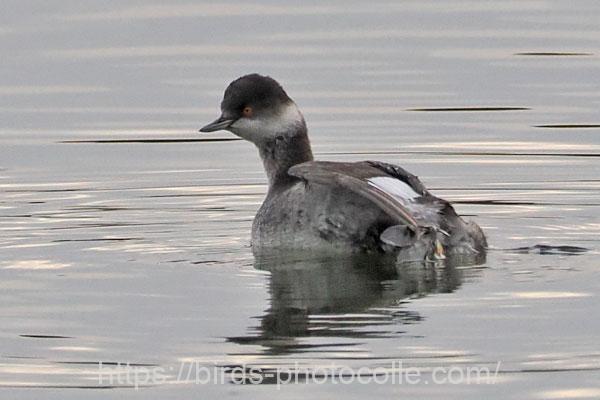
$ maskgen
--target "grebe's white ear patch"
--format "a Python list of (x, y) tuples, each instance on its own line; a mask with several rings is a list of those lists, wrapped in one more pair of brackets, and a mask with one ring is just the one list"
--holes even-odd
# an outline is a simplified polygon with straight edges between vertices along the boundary
[(235, 123), (230, 126), (230, 130), (246, 140), (257, 143), (262, 139), (273, 138), (288, 134), (295, 134), (298, 126), (304, 124), (304, 119), (297, 106), (292, 101), (281, 109), (279, 113), (272, 114), (266, 117), (257, 115), (251, 117), (238, 119)]
[(368, 184), (375, 187), (380, 190), (396, 198), (406, 201), (412, 201), (422, 196), (414, 190), (411, 186), (404, 182), (396, 178), (390, 177), (374, 177), (368, 179)]

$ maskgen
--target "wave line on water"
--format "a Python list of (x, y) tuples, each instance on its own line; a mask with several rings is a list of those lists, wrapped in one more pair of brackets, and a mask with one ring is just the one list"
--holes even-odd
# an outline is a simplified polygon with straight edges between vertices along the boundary
[(533, 127), (538, 128), (561, 128), (576, 129), (580, 128), (581, 129), (600, 128), (600, 124), (545, 124), (541, 125), (536, 125)]
[(593, 53), (581, 52), (518, 52), (520, 53), (516, 53), (513, 55), (520, 56), (535, 56), (548, 57), (555, 56), (559, 57), (564, 56), (591, 56), (595, 55)]
[(82, 140), (69, 140), (61, 141), (58, 143), (73, 144), (89, 143), (106, 144), (133, 143), (177, 143), (200, 142), (217, 142), (238, 141), (243, 139), (235, 138), (203, 138), (199, 139), (104, 139)]
[(500, 106), (496, 107), (458, 107), (420, 108), (415, 108), (407, 109), (406, 111), (429, 112), (472, 112), (503, 111), (520, 111), (531, 110), (531, 108), (525, 107), (505, 107)]

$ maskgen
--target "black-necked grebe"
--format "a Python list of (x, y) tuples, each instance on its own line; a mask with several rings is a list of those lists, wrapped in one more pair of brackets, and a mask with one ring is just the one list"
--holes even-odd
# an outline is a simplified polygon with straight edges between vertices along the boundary
[(354, 163), (314, 161), (304, 118), (296, 105), (277, 82), (269, 77), (251, 73), (236, 80), (227, 87), (221, 106), (222, 114), (217, 120), (203, 127), (202, 132), (227, 130), (257, 146), (269, 181), (268, 193), (254, 220), (252, 231), (252, 244), (254, 249), (329, 249), (397, 254), (404, 259), (431, 259), (452, 256), (474, 256), (484, 254), (487, 244), (483, 232), (476, 223), (465, 221), (459, 217), (449, 202), (431, 195), (417, 177), (398, 166), (376, 161), (363, 161)]

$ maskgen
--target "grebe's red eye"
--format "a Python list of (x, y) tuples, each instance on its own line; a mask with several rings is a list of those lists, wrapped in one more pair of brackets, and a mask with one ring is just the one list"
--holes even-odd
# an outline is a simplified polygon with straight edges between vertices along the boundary
[(251, 117), (253, 113), (253, 111), (251, 107), (248, 106), (243, 109), (243, 113), (244, 117)]

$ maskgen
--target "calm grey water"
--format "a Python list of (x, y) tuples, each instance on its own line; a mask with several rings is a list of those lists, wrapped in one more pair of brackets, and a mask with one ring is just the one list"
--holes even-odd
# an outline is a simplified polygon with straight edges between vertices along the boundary
[[(600, 397), (600, 263), (600, 70), (599, 2), (542, 1), (260, 2), (251, 3), (3, 0), (0, 11), (0, 398), (205, 398), (226, 397), (294, 399), (304, 397), (463, 399), (575, 399)], [(222, 91), (232, 79), (250, 72), (269, 74), (279, 80), (305, 113), (317, 158), (336, 160), (377, 159), (400, 164), (418, 175), (436, 194), (455, 202), (459, 212), (477, 221), (488, 234), (491, 248), (486, 264), (476, 267), (412, 266), (396, 271), (351, 260), (254, 259), (248, 244), (252, 218), (265, 193), (266, 183), (254, 147), (241, 141), (202, 142), (197, 139), (230, 138), (226, 132), (200, 136), (196, 130), (217, 115)], [(396, 373), (399, 362), (423, 373), (420, 384), (339, 384), (329, 375), (320, 383), (234, 385), (230, 369), (241, 365), (268, 372), (276, 368), (382, 368), (388, 377)], [(433, 367), (463, 370), (470, 366), (500, 368), (493, 384), (432, 384)], [(164, 382), (137, 389), (115, 379), (117, 363), (165, 371)], [(227, 378), (224, 384), (198, 384), (179, 369), (210, 365)], [(108, 373), (99, 380), (99, 361)]]

